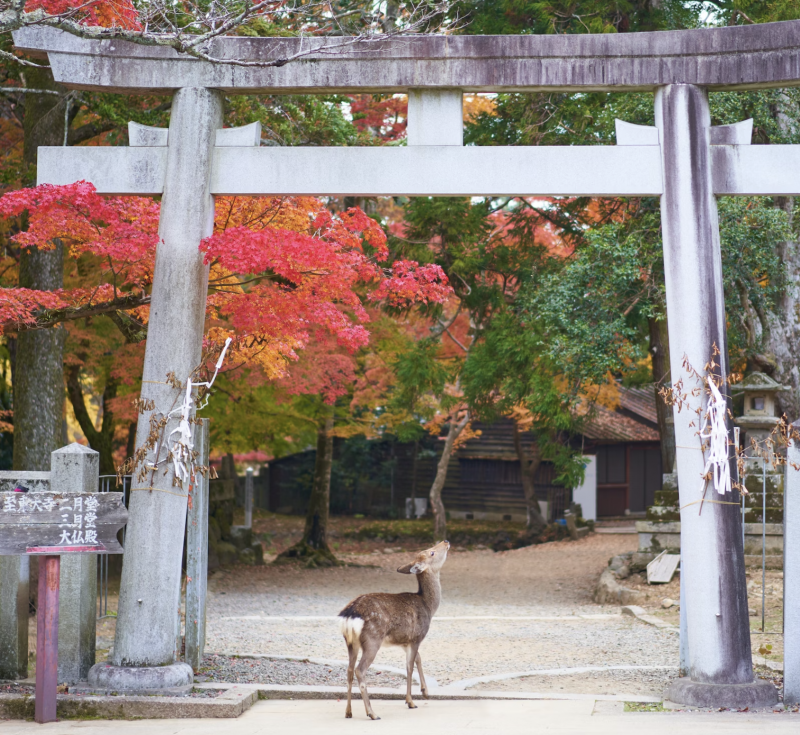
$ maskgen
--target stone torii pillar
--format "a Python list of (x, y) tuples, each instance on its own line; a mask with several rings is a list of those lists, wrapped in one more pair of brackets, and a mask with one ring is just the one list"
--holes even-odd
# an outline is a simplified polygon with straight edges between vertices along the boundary
[[(772, 684), (753, 677), (746, 583), (738, 493), (717, 494), (710, 482), (702, 506), (699, 501), (705, 462), (698, 433), (707, 404), (707, 386), (688, 370), (684, 361), (702, 376), (708, 373), (724, 379), (729, 373), (719, 228), (712, 170), (710, 118), (707, 91), (694, 85), (669, 85), (658, 90), (656, 98), (656, 122), (660, 135), (664, 189), (661, 198), (662, 227), (672, 384), (682, 381), (689, 405), (674, 406), (676, 446), (681, 512), (681, 590), (685, 613), (688, 654), (688, 676), (674, 680), (665, 695), (674, 701), (702, 706), (765, 706), (778, 701)], [(713, 358), (718, 367), (706, 371)]]
[[(166, 415), (183, 393), (167, 383), (167, 373), (173, 373), (183, 384), (200, 362), (204, 329), (208, 271), (199, 248), (200, 241), (213, 233), (214, 207), (211, 178), (214, 151), (217, 146), (254, 146), (260, 143), (260, 124), (222, 130), (223, 97), (218, 91), (202, 88), (183, 88), (174, 94), (168, 130), (130, 124), (130, 159), (121, 163), (115, 173), (126, 183), (116, 185), (133, 193), (163, 193), (144, 369), (141, 398), (152, 402), (154, 409), (139, 415), (136, 448), (146, 445), (152, 416)], [(128, 691), (153, 691), (188, 688), (193, 680), (192, 667), (179, 661), (180, 653), (175, 627), (180, 611), (181, 567), (187, 509), (188, 487), (173, 486), (171, 470), (150, 472), (143, 483), (134, 476), (130, 498), (130, 520), (127, 530), (114, 649), (110, 663), (99, 663), (89, 671), (88, 686), (101, 690)], [(163, 433), (167, 437), (177, 420), (170, 421)]]
[[(180, 392), (166, 382), (170, 371), (183, 383), (200, 362), (204, 323), (208, 271), (199, 248), (200, 241), (213, 232), (214, 202), (209, 188), (211, 157), (217, 130), (222, 127), (223, 96), (214, 90), (190, 88), (177, 91), (173, 98), (167, 144), (166, 169), (159, 227), (160, 241), (157, 248), (141, 395), (142, 400), (153, 402), (155, 409), (139, 415), (136, 448), (146, 445), (150, 429), (150, 415), (165, 415), (175, 406)], [(185, 687), (192, 683), (193, 673), (189, 665), (178, 662), (174, 621), (179, 613), (181, 563), (187, 507), (188, 487), (173, 486), (172, 473), (157, 469), (142, 482), (134, 475), (130, 497), (130, 523), (127, 529), (114, 649), (111, 664), (94, 665), (89, 675), (89, 685), (102, 689), (139, 690)], [(176, 426), (173, 420), (165, 429), (165, 436)], [(155, 136), (162, 131), (141, 131)]]

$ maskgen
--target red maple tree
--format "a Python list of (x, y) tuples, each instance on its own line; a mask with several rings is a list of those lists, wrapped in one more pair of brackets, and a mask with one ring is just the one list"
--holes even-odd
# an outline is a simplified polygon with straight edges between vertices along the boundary
[[(386, 301), (396, 308), (429, 301), (441, 303), (451, 292), (445, 275), (439, 266), (400, 260), (389, 267), (385, 234), (379, 224), (355, 207), (334, 216), (319, 200), (306, 197), (218, 197), (215, 232), (199, 245), (210, 268), (207, 340), (210, 346), (233, 336), (235, 358), (256, 361), (276, 378), (321, 329), (350, 352), (366, 345), (369, 340), (367, 302)], [(28, 227), (11, 238), (20, 247), (52, 248), (58, 238), (73, 259), (82, 259), (93, 267), (83, 269), (84, 281), (54, 292), (7, 287), (0, 292), (0, 327), (4, 332), (51, 327), (61, 322), (125, 310), (144, 328), (147, 318), (158, 231), (159, 203), (143, 197), (100, 197), (91, 184), (80, 182), (67, 186), (46, 185), (7, 193), (0, 200), (0, 216), (17, 217), (27, 213)]]

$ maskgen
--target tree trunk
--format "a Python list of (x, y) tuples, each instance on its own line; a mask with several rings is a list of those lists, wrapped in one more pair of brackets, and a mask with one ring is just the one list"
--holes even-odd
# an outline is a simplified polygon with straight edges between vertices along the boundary
[(457, 423), (451, 422), (449, 431), (444, 443), (443, 451), (437, 466), (435, 478), (430, 490), (429, 497), (434, 519), (434, 542), (437, 543), (446, 539), (446, 511), (441, 496), (446, 479), (449, 464), (455, 442), (471, 419), (468, 411), (462, 420)]
[(327, 532), (329, 515), (330, 495), (330, 487), (333, 453), (333, 416), (329, 415), (325, 420), (324, 426), (318, 430), (317, 439), (317, 450), (312, 491), (307, 512), (304, 534), (304, 541), (315, 550), (328, 550)]
[(538, 535), (546, 528), (547, 522), (541, 512), (541, 508), (535, 490), (534, 478), (542, 460), (541, 448), (535, 442), (532, 448), (532, 456), (528, 457), (523, 446), (521, 434), (518, 423), (514, 420), (514, 445), (520, 465), (521, 476), (527, 511), (527, 525), (526, 532), (530, 535)]
[[(63, 422), (64, 397), (63, 354), (66, 332), (63, 327), (22, 332), (17, 339), (14, 357), (13, 404), (14, 441), (12, 465), (14, 470), (33, 471), (50, 471), (51, 452), (61, 447), (64, 441)], [(28, 600), (30, 591), (36, 592), (36, 565), (30, 565), (27, 557), (0, 557), (0, 678), (11, 679), (27, 676), (28, 662)], [(62, 145), (64, 122), (62, 98), (46, 94), (27, 94), (25, 98), (23, 158), (28, 167), (25, 178), (33, 179), (38, 145)], [(19, 287), (40, 290), (54, 290), (63, 287), (63, 248), (58, 241), (54, 250), (22, 249), (19, 265)], [(26, 83), (29, 87), (64, 90), (55, 84), (49, 69), (25, 68)]]
[[(50, 453), (62, 446), (64, 398), (63, 352), (66, 335), (64, 326), (50, 329), (25, 331), (18, 335), (14, 371), (14, 440), (13, 469), (46, 471), (50, 470)], [(46, 94), (27, 94), (25, 98), (23, 156), (25, 163), (35, 170), (38, 147), (42, 145), (62, 145), (64, 130), (64, 98)], [(40, 290), (55, 290), (63, 287), (63, 246), (56, 241), (56, 247), (48, 252), (29, 247), (22, 250), (19, 266), (19, 287)], [(54, 82), (50, 70), (31, 68), (25, 71), (27, 85), (33, 88), (66, 91)]]
[(125, 458), (133, 457), (135, 449), (135, 440), (137, 428), (137, 422), (134, 421), (129, 424), (128, 434), (126, 444), (126, 449)]
[(675, 466), (675, 444), (674, 421), (671, 408), (658, 393), (662, 387), (670, 387), (671, 383), (670, 372), (670, 362), (668, 331), (668, 326), (666, 317), (660, 320), (650, 317), (648, 321), (650, 340), (650, 351), (652, 358), (652, 371), (654, 384), (657, 418), (661, 442), (662, 473), (672, 473)]
[[(49, 329), (24, 331), (18, 335), (15, 359), (15, 378), (13, 387), (14, 419), (14, 439), (13, 466), (15, 470), (50, 471), (50, 453), (63, 445), (64, 380), (63, 371), (63, 354), (66, 332), (63, 326)], [(41, 251), (32, 248), (22, 254), (20, 260), (19, 285), (25, 288), (41, 290), (55, 290), (63, 286), (62, 247), (59, 243), (54, 251)]]
[(112, 413), (108, 407), (109, 401), (116, 397), (117, 385), (113, 379), (109, 379), (103, 392), (103, 407), (101, 429), (97, 430), (88, 413), (80, 380), (80, 366), (70, 366), (67, 371), (67, 391), (73, 410), (82, 432), (86, 437), (92, 449), (99, 453), (100, 475), (107, 475), (116, 474), (113, 457), (113, 444), (115, 421)]
[(278, 559), (297, 559), (304, 560), (307, 567), (334, 566), (340, 563), (329, 547), (327, 537), (330, 502), (330, 489), (333, 454), (333, 436), (334, 418), (332, 409), (325, 418), (323, 425), (318, 428), (317, 437), (317, 448), (312, 489), (307, 512), (303, 538), (296, 544), (280, 554)]

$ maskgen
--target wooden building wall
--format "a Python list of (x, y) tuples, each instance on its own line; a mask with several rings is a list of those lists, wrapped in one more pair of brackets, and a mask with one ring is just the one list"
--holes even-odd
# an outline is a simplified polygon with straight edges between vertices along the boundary
[[(409, 497), (427, 497), (435, 476), (443, 442), (435, 437), (426, 437), (417, 443), (365, 442), (362, 449), (377, 455), (366, 465), (383, 468), (383, 479), (376, 482), (375, 471), (363, 473), (354, 481), (351, 476), (346, 487), (336, 469), (348, 460), (341, 439), (335, 445), (330, 507), (334, 513), (391, 514), (402, 515), (405, 510), (405, 499)], [(443, 501), (448, 511), (464, 513), (489, 513), (499, 515), (525, 516), (526, 510), (519, 463), (514, 448), (512, 422), (505, 420), (489, 425), (476, 423), (473, 427), (482, 432), (480, 437), (465, 443), (451, 458), (443, 494)], [(268, 490), (263, 494), (269, 497), (269, 510), (303, 514), (308, 500), (315, 452), (308, 451), (271, 462), (268, 471)], [(543, 462), (535, 477), (536, 496), (549, 504), (551, 519), (560, 516), (571, 500), (571, 490), (554, 485), (553, 466)], [(524, 437), (524, 444), (528, 450), (532, 442), (530, 437)]]

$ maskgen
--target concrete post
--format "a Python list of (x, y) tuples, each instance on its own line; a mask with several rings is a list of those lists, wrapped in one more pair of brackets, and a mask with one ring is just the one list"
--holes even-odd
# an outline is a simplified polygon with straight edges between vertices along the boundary
[[(95, 662), (97, 592), (97, 556), (92, 554), (68, 554), (62, 556), (60, 567), (59, 624), (58, 635), (58, 682), (72, 684), (86, 680), (90, 668)], [(51, 453), (51, 488), (55, 491), (88, 493), (98, 491), (99, 473), (99, 453), (80, 444), (74, 443)]]
[[(788, 447), (784, 494), (784, 691), (784, 704), (800, 704), (800, 471), (791, 467), (800, 465), (800, 446), (793, 440)], [(796, 431), (800, 431), (800, 420), (791, 427)]]
[(252, 529), (253, 494), (254, 488), (253, 474), (254, 472), (252, 467), (246, 468), (245, 483), (244, 519), (244, 527), (248, 529)]
[(706, 90), (693, 85), (670, 85), (659, 89), (656, 98), (656, 124), (660, 131), (663, 185), (661, 208), (672, 384), (682, 381), (688, 404), (674, 410), (679, 496), (681, 507), (681, 581), (686, 619), (688, 654), (688, 677), (674, 680), (664, 695), (672, 701), (701, 706), (764, 706), (778, 701), (774, 686), (753, 677), (746, 586), (738, 498), (733, 491), (721, 496), (712, 487), (706, 490), (707, 502), (699, 506), (704, 460), (697, 434), (699, 427), (697, 410), (705, 411), (708, 393), (702, 380), (686, 369), (684, 361), (704, 377), (715, 344), (721, 353), (713, 358), (718, 366), (708, 371), (720, 377), (729, 373), (717, 207), (713, 192), (710, 152), (710, 117)]
[[(168, 137), (167, 167), (159, 230), (161, 240), (157, 249), (141, 397), (155, 404), (155, 411), (139, 415), (136, 447), (146, 445), (151, 415), (163, 416), (176, 405), (180, 393), (166, 382), (169, 372), (183, 383), (200, 362), (205, 314), (208, 271), (198, 247), (201, 240), (213, 232), (214, 203), (209, 190), (212, 154), (217, 130), (222, 126), (223, 95), (213, 90), (185, 87), (174, 94)], [(186, 519), (188, 487), (174, 487), (172, 466), (163, 466), (140, 482), (135, 476), (132, 487), (112, 666), (97, 665), (90, 674), (89, 685), (101, 688), (110, 686), (122, 690), (140, 690), (190, 686), (192, 681), (191, 667), (177, 662), (175, 623), (180, 597), (181, 567)], [(172, 420), (164, 431), (166, 436), (178, 423)]]
[[(188, 510), (187, 527), (185, 627), (185, 662), (195, 670), (199, 669), (202, 663), (205, 642), (208, 553), (209, 477), (198, 475), (192, 494), (192, 507)], [(208, 466), (209, 459), (210, 429), (208, 419), (202, 419), (196, 427), (195, 446), (200, 453), (197, 463)]]

